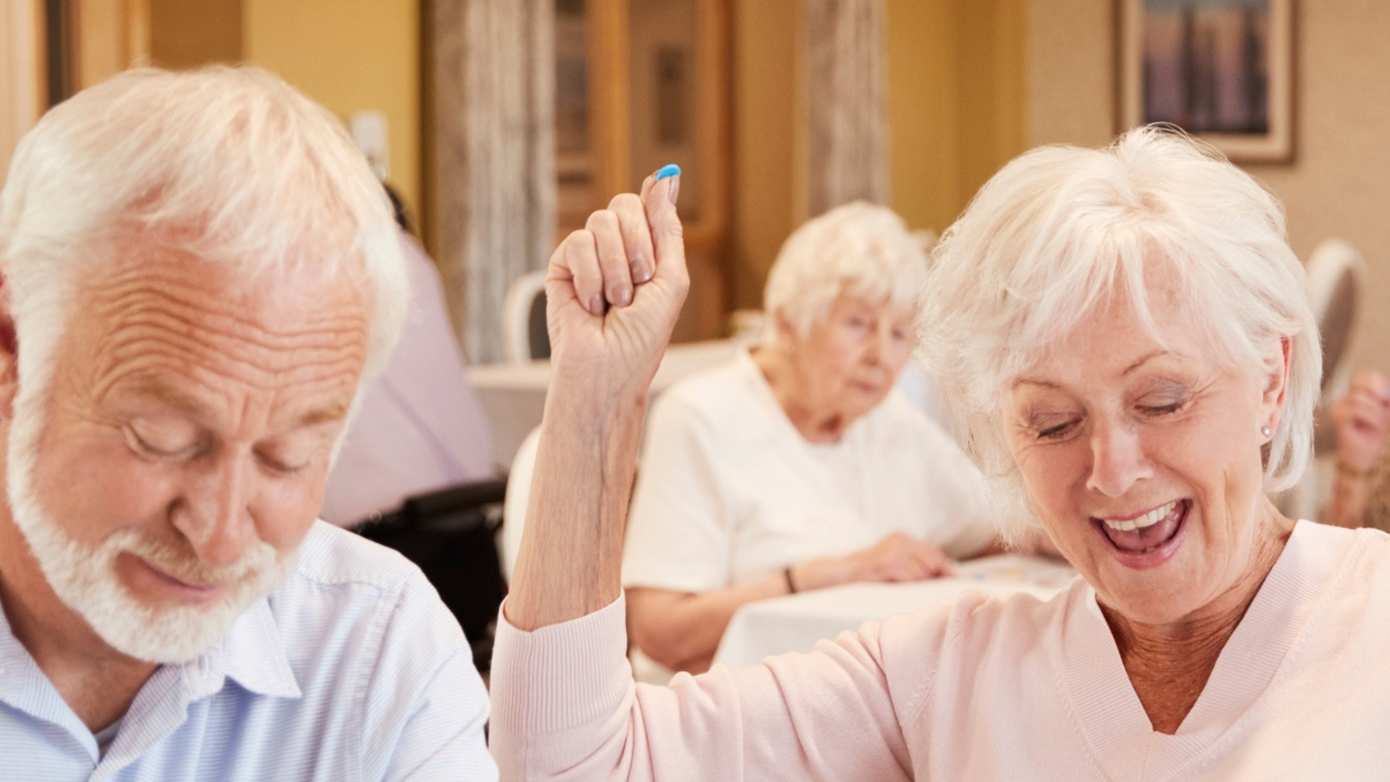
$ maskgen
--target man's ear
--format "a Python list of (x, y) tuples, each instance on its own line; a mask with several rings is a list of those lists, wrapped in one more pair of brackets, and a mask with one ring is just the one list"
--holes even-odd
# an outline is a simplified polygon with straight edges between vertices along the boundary
[(14, 402), (18, 389), (18, 354), (17, 335), (9, 304), (9, 291), (2, 276), (0, 276), (0, 419), (12, 420)]
[(779, 344), (785, 346), (793, 344), (797, 335), (796, 331), (794, 327), (781, 310), (779, 310), (771, 314), (771, 319), (770, 327), (774, 330)]

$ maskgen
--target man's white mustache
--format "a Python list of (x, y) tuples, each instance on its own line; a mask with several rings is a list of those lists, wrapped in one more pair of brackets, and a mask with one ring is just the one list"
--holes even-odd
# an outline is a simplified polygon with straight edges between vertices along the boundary
[(132, 529), (126, 529), (113, 534), (102, 544), (121, 552), (128, 552), (148, 562), (162, 572), (178, 580), (192, 585), (213, 587), (234, 584), (274, 566), (277, 558), (277, 550), (263, 541), (258, 540), (251, 544), (240, 560), (230, 565), (213, 566), (200, 562), (191, 552), (179, 551), (182, 547), (169, 544)]

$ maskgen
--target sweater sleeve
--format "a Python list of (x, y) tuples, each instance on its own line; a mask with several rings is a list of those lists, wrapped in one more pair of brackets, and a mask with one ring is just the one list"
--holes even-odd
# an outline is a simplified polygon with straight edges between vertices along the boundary
[(698, 677), (680, 673), (667, 688), (634, 684), (625, 654), (624, 602), (622, 598), (595, 613), (529, 633), (517, 629), (500, 617), (493, 665), (491, 747), (504, 779), (546, 780), (841, 779), (910, 780), (910, 759), (884, 669), (876, 626), (820, 644), (812, 653), (775, 656), (757, 666), (736, 670), (720, 666)]

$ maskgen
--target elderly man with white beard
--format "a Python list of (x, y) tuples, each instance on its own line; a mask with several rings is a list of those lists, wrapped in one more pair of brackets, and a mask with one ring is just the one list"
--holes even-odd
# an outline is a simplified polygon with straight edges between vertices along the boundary
[(387, 550), (316, 520), (329, 468), (363, 378), (383, 366), (406, 315), (408, 290), (397, 230), (380, 185), (335, 119), (275, 77), (257, 70), (219, 68), (176, 75), (152, 70), (130, 72), (78, 95), (48, 113), (17, 148), (0, 201), (0, 438), (5, 498), (0, 516), (0, 777), (31, 780), (268, 780), (496, 779), (483, 740), (487, 697), (458, 624), (416, 567)]

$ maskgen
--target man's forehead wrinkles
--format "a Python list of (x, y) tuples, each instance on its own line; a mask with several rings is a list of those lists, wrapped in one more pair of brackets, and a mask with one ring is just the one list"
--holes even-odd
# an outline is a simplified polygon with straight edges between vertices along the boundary
[(158, 306), (125, 309), (120, 316), (105, 319), (115, 323), (101, 334), (100, 341), (113, 349), (123, 341), (150, 337), (162, 333), (170, 339), (186, 340), (212, 350), (246, 353), (260, 352), (281, 353), (288, 351), (322, 351), (341, 347), (350, 340), (343, 340), (344, 333), (362, 330), (363, 322), (359, 320), (345, 320), (341, 323), (309, 325), (296, 329), (269, 334), (258, 322), (229, 317), (211, 316), (191, 305), (174, 307)]
[(103, 377), (120, 371), (123, 367), (161, 358), (176, 366), (200, 366), (218, 375), (247, 372), (246, 380), (257, 385), (273, 386), (275, 377), (347, 374), (355, 376), (366, 353), (362, 345), (348, 341), (290, 350), (251, 350), (233, 340), (227, 340), (225, 345), (193, 339), (185, 335), (174, 336), (163, 329), (130, 331), (106, 341), (99, 350), (96, 377)]
[(220, 297), (191, 285), (155, 286), (147, 279), (131, 285), (93, 293), (93, 307), (96, 314), (119, 320), (130, 319), (132, 312), (151, 316), (160, 315), (174, 320), (186, 327), (214, 330), (220, 324), (229, 333), (250, 341), (262, 343), (277, 339), (307, 339), (339, 337), (343, 331), (363, 329), (367, 317), (361, 308), (346, 308), (344, 312), (308, 312), (300, 310), (293, 325), (266, 322), (251, 316), (246, 307), (232, 296)]
[[(167, 379), (172, 376), (190, 378), (201, 392), (214, 394), (227, 400), (224, 388), (225, 376), (207, 367), (189, 364), (162, 356), (150, 356), (142, 360), (125, 363), (103, 379), (94, 390), (94, 399), (99, 403), (106, 402), (115, 391), (142, 393), (154, 396), (172, 397), (164, 401), (191, 401), (198, 397), (177, 391)], [(342, 391), (350, 393), (355, 387), (355, 378), (346, 366), (343, 371), (332, 373), (321, 372), (310, 375), (272, 372), (255, 379), (239, 379), (238, 382), (253, 393), (271, 395), (277, 404), (285, 397), (319, 385), (327, 393)], [(180, 405), (185, 407), (206, 406), (200, 403)]]

